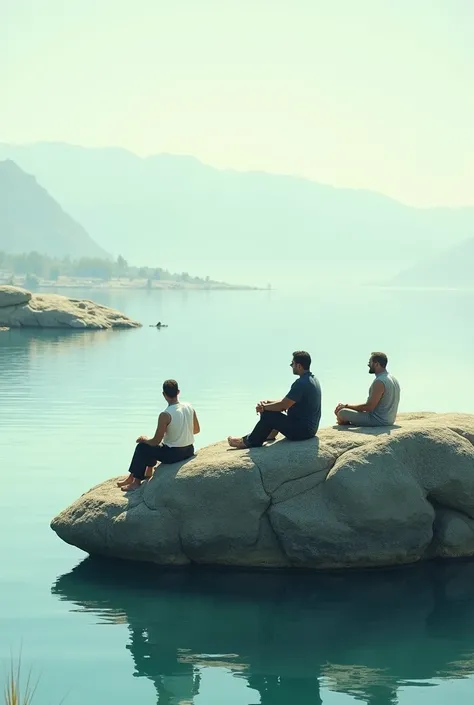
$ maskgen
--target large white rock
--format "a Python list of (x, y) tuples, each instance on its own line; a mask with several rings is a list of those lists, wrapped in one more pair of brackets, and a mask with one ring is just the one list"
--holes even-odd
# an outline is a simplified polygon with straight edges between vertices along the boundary
[(28, 303), (32, 296), (31, 292), (28, 291), (19, 287), (7, 285), (0, 285), (0, 308)]
[[(12, 328), (28, 327), (53, 328), (94, 329), (103, 329), (119, 327), (128, 328), (141, 326), (138, 322), (134, 321), (117, 311), (89, 300), (80, 300), (54, 294), (34, 294), (15, 287), (0, 287), (0, 298), (4, 289), (12, 290), (5, 293), (4, 298), (0, 300), (0, 326), (6, 326)], [(18, 301), (14, 304), (15, 292), (19, 292), (16, 297), (29, 295), (25, 301)], [(2, 300), (11, 302), (1, 305)]]
[(62, 539), (90, 553), (167, 564), (199, 563), (250, 566), (333, 568), (393, 565), (414, 562), (424, 558), (474, 556), (474, 414), (401, 414), (396, 426), (376, 429), (330, 428), (322, 430), (317, 438), (301, 442), (278, 441), (270, 446), (242, 451), (230, 450), (224, 442), (201, 449), (195, 457), (183, 463), (159, 466), (152, 480), (133, 493), (124, 495), (116, 486), (116, 480), (109, 480), (90, 490), (54, 519), (51, 526)]

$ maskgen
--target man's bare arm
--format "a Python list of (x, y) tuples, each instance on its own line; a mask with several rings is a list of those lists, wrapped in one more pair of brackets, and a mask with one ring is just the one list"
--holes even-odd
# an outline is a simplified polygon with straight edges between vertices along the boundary
[(194, 410), (193, 415), (193, 434), (195, 435), (199, 433), (200, 431), (200, 426), (198, 418), (196, 413)]
[(370, 395), (367, 400), (364, 404), (354, 405), (348, 404), (338, 405), (338, 410), (344, 408), (360, 412), (366, 412), (371, 413), (376, 407), (379, 403), (383, 396), (385, 389), (384, 384), (378, 380), (375, 381)]
[(166, 430), (171, 421), (171, 417), (169, 413), (165, 412), (161, 412), (159, 416), (158, 421), (157, 428), (153, 437), (149, 438), (142, 436), (136, 442), (142, 442), (147, 444), (151, 446), (158, 446), (162, 441), (166, 432)]

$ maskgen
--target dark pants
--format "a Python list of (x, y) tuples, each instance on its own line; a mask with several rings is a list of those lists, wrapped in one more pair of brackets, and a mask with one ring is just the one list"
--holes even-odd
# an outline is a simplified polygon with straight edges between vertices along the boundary
[(290, 440), (304, 440), (315, 436), (315, 431), (309, 432), (306, 428), (302, 429), (300, 425), (285, 414), (281, 412), (264, 411), (260, 416), (260, 419), (250, 434), (243, 439), (245, 443), (248, 447), (252, 447), (261, 446), (267, 438), (270, 432), (275, 429), (279, 431)]
[(181, 461), (191, 457), (194, 453), (194, 446), (192, 445), (181, 447), (170, 447), (166, 445), (151, 446), (146, 443), (138, 443), (135, 449), (133, 457), (130, 465), (129, 472), (137, 479), (144, 480), (146, 467), (150, 466), (154, 466), (157, 461), (165, 464), (169, 464)]

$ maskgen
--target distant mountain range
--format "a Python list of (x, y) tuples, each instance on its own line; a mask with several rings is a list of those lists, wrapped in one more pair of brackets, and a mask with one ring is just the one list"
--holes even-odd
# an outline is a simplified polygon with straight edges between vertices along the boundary
[(39, 143), (31, 145), (0, 145), (0, 158), (11, 158), (24, 169), (34, 174), (70, 214), (80, 222), (100, 245), (115, 256), (121, 254), (133, 263), (164, 267), (174, 271), (193, 271), (213, 278), (279, 286), (303, 281), (342, 280), (346, 282), (389, 279), (424, 257), (426, 252), (435, 255), (472, 237), (474, 233), (474, 208), (443, 208), (419, 209), (403, 205), (383, 195), (367, 191), (335, 188), (299, 178), (252, 172), (222, 171), (203, 164), (193, 157), (162, 155), (141, 158), (122, 149), (91, 149), (56, 143)]
[(401, 272), (390, 283), (400, 286), (447, 287), (460, 288), (474, 288), (474, 236), (458, 245), (433, 257), (428, 256), (422, 261), (410, 268)]
[(96, 243), (91, 238), (81, 225), (68, 215), (46, 190), (39, 185), (34, 177), (24, 172), (12, 160), (0, 161), (0, 250), (11, 253), (21, 253), (35, 250), (43, 254), (58, 257), (70, 256), (75, 257), (89, 256), (94, 257), (108, 257), (107, 253)]

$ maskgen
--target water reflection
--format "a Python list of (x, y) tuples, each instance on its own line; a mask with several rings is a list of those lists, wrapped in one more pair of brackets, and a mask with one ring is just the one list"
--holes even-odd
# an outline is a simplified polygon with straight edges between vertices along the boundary
[(128, 622), (130, 633), (129, 649), (137, 677), (147, 677), (154, 683), (160, 705), (180, 705), (193, 702), (200, 689), (200, 667), (211, 665), (228, 669), (255, 691), (255, 702), (267, 705), (316, 705), (323, 702), (325, 689), (344, 693), (371, 705), (391, 705), (397, 702), (398, 687), (428, 685), (432, 678), (450, 679), (466, 677), (474, 672), (474, 563), (427, 564), (403, 570), (330, 575), (234, 572), (197, 570), (161, 571), (146, 566), (86, 560), (71, 572), (59, 578), (51, 590), (62, 599), (73, 603), (77, 608), (95, 613), (103, 623)]
[(3, 332), (0, 336), (0, 350), (5, 349), (12, 349), (20, 351), (25, 355), (31, 350), (46, 348), (62, 348), (69, 349), (75, 347), (86, 347), (93, 342), (104, 342), (110, 339), (111, 335), (115, 336), (129, 332), (130, 329), (91, 330), (63, 329), (19, 329), (13, 328)]
[(11, 329), (0, 333), (0, 369), (8, 371), (10, 384), (17, 381), (16, 375), (21, 377), (31, 368), (46, 357), (55, 359), (59, 356), (67, 355), (75, 351), (87, 351), (92, 344), (107, 343), (121, 335), (128, 333), (130, 329), (92, 330), (32, 329)]

